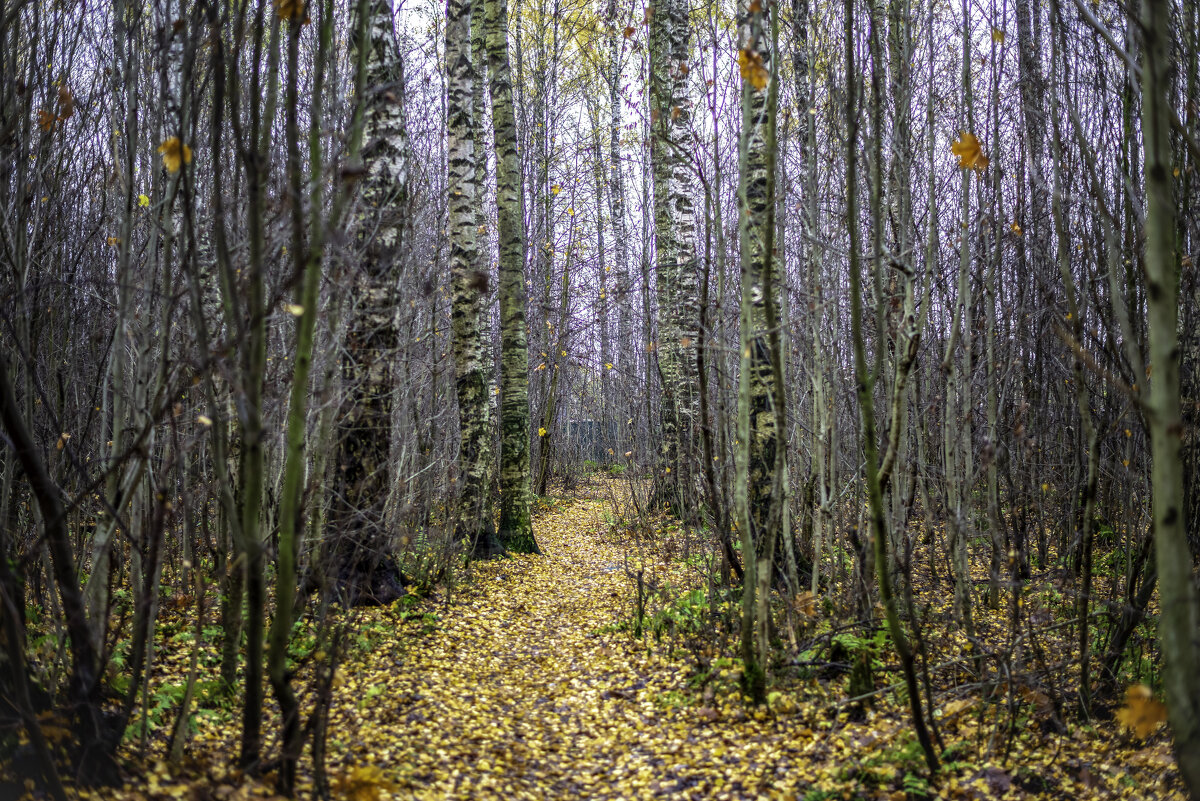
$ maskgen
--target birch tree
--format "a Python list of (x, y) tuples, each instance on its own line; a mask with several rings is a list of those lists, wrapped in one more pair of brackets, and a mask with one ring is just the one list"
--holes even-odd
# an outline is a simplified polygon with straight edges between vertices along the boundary
[(661, 474), (658, 479), (663, 500), (685, 516), (694, 513), (689, 479), (695, 454), (696, 391), (695, 387), (696, 329), (699, 319), (692, 167), (689, 161), (694, 145), (690, 131), (692, 106), (688, 94), (690, 28), (687, 3), (680, 0), (661, 0), (649, 8), (649, 72), (651, 143), (654, 191), (654, 228), (656, 285), (658, 305), (658, 337), (654, 347), (663, 395), (661, 406)]
[(739, 65), (741, 73), (741, 133), (739, 143), (738, 235), (741, 261), (740, 364), (737, 409), (738, 460), (735, 499), (744, 563), (741, 640), (745, 692), (758, 704), (765, 698), (766, 667), (769, 645), (769, 595), (772, 581), (775, 549), (781, 536), (791, 536), (783, 531), (783, 478), (786, 466), (784, 383), (778, 311), (775, 298), (775, 156), (778, 85), (775, 60), (778, 34), (777, 12), (756, 2), (747, 2), (739, 8)]
[(529, 376), (526, 323), (525, 245), (522, 221), (522, 176), (517, 149), (517, 137), (508, 49), (508, 19), (507, 0), (486, 0), (486, 38), (496, 166), (497, 208), (499, 248), (499, 293), (501, 336), (500, 392), (501, 404), (500, 422), (501, 438), (499, 469), (500, 499), (499, 540), (506, 549), (524, 553), (537, 553), (538, 547), (532, 530), (531, 507)]
[(396, 288), (404, 267), (408, 221), (409, 141), (406, 127), (404, 67), (395, 34), (391, 0), (367, 0), (366, 20), (355, 46), (365, 48), (363, 177), (355, 226), (363, 260), (354, 280), (355, 305), (348, 322), (340, 372), (347, 391), (343, 414), (338, 422), (336, 480), (328, 520), (336, 552), (347, 564), (337, 568), (352, 575), (352, 594), (381, 594), (380, 601), (396, 590), (375, 586), (375, 574), (392, 549), (384, 523), (384, 506), (391, 484), (390, 453), (394, 385), (393, 366), (399, 335), (396, 313)]
[(448, 95), (447, 110), (447, 203), (453, 297), (452, 320), (461, 441), (459, 455), (457, 536), (477, 555), (489, 555), (502, 550), (495, 536), (489, 482), (492, 467), (490, 414), (481, 328), (483, 301), (488, 285), (488, 274), (480, 269), (476, 243), (477, 223), (477, 170), (473, 126), (474, 86), (477, 76), (471, 57), (472, 0), (448, 0), (445, 47)]

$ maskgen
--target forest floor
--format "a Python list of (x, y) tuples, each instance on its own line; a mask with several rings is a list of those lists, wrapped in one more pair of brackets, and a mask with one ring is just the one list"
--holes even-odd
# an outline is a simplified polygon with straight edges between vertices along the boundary
[[(543, 553), (472, 564), (453, 589), (442, 588), (419, 601), (364, 611), (337, 674), (329, 730), (329, 767), (334, 797), (363, 801), (382, 799), (766, 799), (1072, 798), (1182, 798), (1166, 733), (1160, 728), (1145, 741), (1119, 731), (1113, 721), (1055, 731), (1039, 719), (1039, 700), (1033, 696), (1020, 718), (979, 697), (979, 687), (944, 694), (935, 713), (946, 748), (940, 777), (928, 780), (902, 698), (884, 691), (867, 707), (846, 706), (846, 675), (777, 670), (767, 707), (751, 708), (740, 695), (732, 631), (715, 650), (685, 635), (709, 608), (694, 557), (658, 541), (635, 546), (613, 523), (612, 502), (595, 496), (554, 502), (541, 510), (534, 529)], [(93, 798), (231, 800), (272, 796), (269, 776), (252, 780), (229, 768), (239, 734), (235, 716), (198, 715), (187, 760), (170, 766), (152, 753), (128, 763), (139, 775), (121, 789), (82, 794)], [(641, 568), (648, 595), (643, 637), (633, 637), (637, 569)], [(875, 680), (881, 689), (898, 678), (880, 669)], [(300, 797), (311, 794), (309, 777), (301, 779)], [(731, 592), (720, 603), (727, 613), (737, 597)]]

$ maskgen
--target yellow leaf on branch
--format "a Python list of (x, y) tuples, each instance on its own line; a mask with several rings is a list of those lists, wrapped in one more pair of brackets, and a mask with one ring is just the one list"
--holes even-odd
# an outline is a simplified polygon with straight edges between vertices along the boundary
[(192, 152), (189, 146), (181, 142), (178, 137), (171, 137), (158, 146), (158, 152), (162, 155), (164, 167), (171, 173), (177, 173), (183, 164), (190, 164), (192, 160)]
[(59, 120), (65, 120), (69, 118), (73, 115), (75, 106), (74, 98), (69, 88), (64, 85), (58, 87), (58, 99), (59, 107), (57, 116)]
[[(305, 4), (304, 0), (274, 0), (274, 5), (277, 15), (284, 20), (291, 20), (300, 17), (305, 9)], [(304, 22), (309, 21), (305, 17)]]
[(739, 68), (742, 79), (751, 83), (756, 90), (764, 90), (769, 82), (770, 74), (764, 64), (762, 55), (755, 51), (741, 48), (738, 55)]
[(952, 154), (958, 157), (959, 161), (958, 166), (963, 169), (975, 169), (981, 171), (987, 168), (990, 160), (983, 154), (981, 143), (973, 134), (965, 131), (960, 131), (960, 138), (953, 143), (951, 147)]

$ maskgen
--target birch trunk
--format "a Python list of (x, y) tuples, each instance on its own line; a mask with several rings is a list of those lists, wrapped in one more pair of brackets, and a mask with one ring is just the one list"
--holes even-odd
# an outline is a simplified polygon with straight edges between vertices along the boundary
[(742, 68), (741, 107), (742, 128), (739, 145), (739, 238), (742, 289), (738, 405), (738, 454), (735, 499), (745, 562), (741, 640), (744, 690), (758, 704), (765, 696), (770, 617), (768, 604), (776, 546), (783, 518), (783, 495), (785, 414), (782, 357), (774, 289), (776, 112), (779, 97), (775, 61), (778, 17), (750, 1), (739, 8), (739, 63)]
[[(610, 57), (607, 75), (610, 107), (608, 180), (611, 228), (614, 247), (613, 258), (614, 283), (613, 291), (617, 309), (617, 342), (627, 348), (633, 341), (632, 317), (633, 299), (624, 204), (624, 186), (620, 136), (622, 119), (620, 86), (623, 50), (616, 0), (609, 0), (607, 13), (610, 29)], [(631, 401), (622, 407), (617, 424), (619, 450), (630, 448), (631, 424), (636, 415), (636, 405)], [(623, 356), (618, 364), (624, 376), (632, 377), (636, 375), (636, 359)], [(610, 370), (605, 362), (605, 372)]]
[(386, 602), (399, 590), (380, 568), (392, 548), (384, 526), (384, 509), (392, 482), (390, 456), (392, 433), (393, 364), (400, 339), (395, 310), (397, 284), (404, 267), (410, 152), (404, 101), (404, 68), (394, 31), (392, 0), (366, 0), (364, 28), (356, 45), (367, 50), (361, 101), (364, 107), (364, 169), (357, 228), (362, 260), (353, 288), (357, 303), (348, 320), (341, 369), (347, 396), (337, 432), (338, 444), (336, 484), (328, 515), (329, 533), (341, 561), (342, 579), (349, 579), (351, 595)]
[(691, 132), (691, 104), (688, 91), (690, 29), (688, 19), (688, 4), (677, 0), (659, 0), (649, 11), (651, 152), (654, 192), (654, 231), (658, 326), (656, 349), (662, 392), (660, 412), (662, 431), (660, 497), (684, 517), (695, 514), (690, 475), (695, 456), (696, 393), (695, 386), (696, 327), (699, 319), (694, 208), (694, 185), (689, 159), (695, 145)]
[(482, 192), (476, 182), (477, 168), (473, 122), (474, 87), (477, 77), (471, 54), (472, 0), (448, 0), (445, 36), (448, 96), (447, 115), (447, 204), (452, 292), (452, 327), (460, 433), (456, 535), (476, 555), (492, 555), (502, 550), (495, 533), (488, 479), (491, 467), (491, 434), (482, 331), (483, 301), (488, 285), (488, 274), (480, 270), (476, 241), (478, 197)]
[(507, 0), (486, 0), (486, 36), (490, 74), (489, 83), (493, 112), (494, 146), (496, 150), (496, 173), (499, 251), (499, 293), (501, 336), (501, 443), (499, 473), (500, 497), (499, 540), (504, 547), (517, 552), (536, 553), (538, 549), (531, 525), (531, 488), (529, 438), (528, 360), (526, 322), (525, 245), (522, 223), (521, 169), (518, 152), (508, 52), (508, 19)]

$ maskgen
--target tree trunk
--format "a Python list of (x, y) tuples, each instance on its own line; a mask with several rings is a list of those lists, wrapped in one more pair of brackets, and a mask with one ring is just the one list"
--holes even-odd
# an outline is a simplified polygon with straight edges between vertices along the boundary
[[(868, 368), (863, 321), (862, 283), (859, 249), (857, 190), (857, 136), (859, 111), (856, 106), (856, 80), (849, 77), (847, 95), (847, 155), (846, 178), (849, 255), (850, 303), (855, 374), (865, 460), (865, 477), (870, 514), (872, 546), (880, 596), (892, 641), (901, 662), (914, 727), (931, 773), (937, 773), (939, 765), (923, 714), (920, 691), (915, 670), (915, 655), (900, 621), (892, 584), (886, 512), (883, 503), (882, 479), (887, 476), (880, 468), (873, 395), (876, 376)], [(872, 190), (871, 213), (873, 230), (872, 259), (874, 270), (879, 271), (882, 257), (881, 248), (882, 204), (878, 187), (881, 171), (878, 140), (874, 162), (875, 184)], [(845, 0), (846, 72), (848, 76), (854, 74), (854, 0)], [(908, 368), (898, 365), (896, 386), (890, 418), (893, 429), (899, 424), (899, 405), (904, 398), (902, 382)], [(876, 15), (870, 25), (870, 46), (876, 70), (880, 67), (881, 20)], [(877, 90), (872, 95), (872, 116), (878, 121), (882, 99)], [(910, 314), (908, 343), (913, 346), (917, 342)], [(877, 73), (874, 82), (878, 88), (882, 76)], [(894, 445), (889, 445), (889, 454), (895, 455)], [(911, 366), (911, 360), (906, 354), (903, 358)], [(881, 340), (876, 346), (885, 347)]]
[(1145, 39), (1143, 77), (1143, 138), (1147, 203), (1146, 214), (1146, 279), (1150, 350), (1150, 363), (1154, 365), (1149, 404), (1153, 460), (1152, 473), (1153, 494), (1152, 511), (1159, 580), (1161, 619), (1157, 629), (1165, 660), (1164, 688), (1180, 773), (1192, 797), (1200, 799), (1200, 649), (1196, 637), (1200, 622), (1196, 588), (1192, 579), (1184, 516), (1183, 474), (1180, 468), (1183, 429), (1180, 398), (1180, 359), (1178, 323), (1179, 271), (1169, 125), (1174, 106), (1169, 87), (1172, 47), (1169, 0), (1143, 0), (1142, 13)]
[(659, 497), (683, 517), (690, 519), (695, 513), (690, 474), (695, 455), (696, 390), (695, 385), (696, 326), (699, 318), (692, 168), (689, 161), (696, 145), (691, 134), (691, 104), (688, 95), (688, 65), (690, 34), (687, 3), (665, 0), (649, 7), (651, 159), (653, 167), (656, 286), (658, 305), (658, 336), (655, 349), (662, 389), (660, 412), (662, 431)]
[(384, 523), (384, 508), (392, 483), (390, 456), (392, 432), (393, 361), (400, 341), (395, 307), (397, 282), (405, 267), (410, 149), (406, 127), (404, 68), (394, 31), (392, 0), (368, 0), (356, 47), (367, 49), (361, 95), (364, 118), (364, 169), (357, 234), (363, 256), (353, 289), (357, 303), (348, 322), (341, 370), (347, 396), (337, 432), (338, 447), (335, 486), (328, 514), (329, 552), (335, 555), (336, 582), (346, 591), (349, 603), (389, 602), (399, 595), (398, 579), (390, 555), (392, 544)]
[(785, 419), (782, 358), (774, 293), (775, 175), (775, 126), (779, 84), (774, 70), (778, 21), (776, 13), (763, 10), (758, 3), (745, 3), (739, 10), (739, 62), (742, 74), (741, 101), (742, 130), (739, 146), (739, 234), (742, 292), (738, 410), (737, 516), (745, 562), (742, 619), (743, 690), (757, 703), (764, 701), (769, 624), (768, 604), (775, 550), (782, 518), (782, 483), (785, 445), (780, 441)]
[[(607, 74), (610, 108), (609, 141), (609, 183), (610, 222), (614, 247), (613, 259), (614, 281), (613, 293), (617, 306), (617, 340), (624, 348), (633, 343), (632, 315), (633, 299), (624, 204), (624, 186), (620, 136), (622, 119), (620, 85), (622, 66), (622, 37), (618, 21), (616, 0), (609, 0), (607, 13), (610, 30), (610, 57)], [(617, 415), (618, 450), (630, 449), (633, 421), (636, 417), (636, 404), (630, 399)], [(618, 363), (622, 376), (628, 381), (636, 376), (636, 357), (627, 350)], [(610, 371), (606, 361), (605, 370)], [(610, 385), (615, 379), (610, 376)]]
[(477, 223), (477, 169), (472, 116), (474, 87), (477, 77), (471, 57), (472, 0), (449, 0), (445, 36), (448, 94), (447, 123), (447, 199), (451, 278), (453, 291), (452, 320), (460, 434), (456, 535), (476, 555), (488, 556), (503, 551), (495, 535), (489, 479), (492, 464), (488, 385), (484, 368), (482, 328), (483, 302), (489, 282), (487, 273), (480, 270), (476, 241)]
[(528, 360), (526, 324), (525, 247), (522, 224), (522, 191), (508, 52), (508, 21), (507, 0), (486, 0), (487, 41), (496, 161), (497, 210), (499, 245), (499, 292), (501, 335), (501, 446), (499, 471), (500, 505), (499, 540), (506, 549), (523, 553), (538, 553), (538, 547), (532, 531), (529, 436)]
[[(48, 472), (19, 408), (9, 376), (9, 368), (5, 358), (0, 355), (0, 422), (25, 475), (40, 513), (44, 537), (51, 557), (51, 568), (58, 591), (71, 650), (71, 670), (69, 684), (69, 698), (74, 708), (78, 730), (78, 741), (87, 745), (81, 764), (81, 774), (89, 780), (110, 780), (116, 772), (111, 757), (117, 743), (113, 742), (102, 712), (97, 657), (89, 629), (86, 611), (79, 586), (67, 526), (66, 511), (58, 488)], [(23, 669), (20, 660), (15, 660), (14, 669)]]

